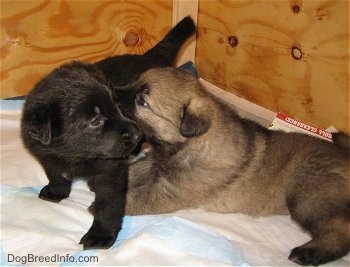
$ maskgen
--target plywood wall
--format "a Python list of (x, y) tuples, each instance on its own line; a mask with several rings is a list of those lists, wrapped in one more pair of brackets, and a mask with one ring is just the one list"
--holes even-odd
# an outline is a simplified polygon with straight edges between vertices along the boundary
[[(143, 53), (159, 41), (176, 21), (179, 8), (192, 11), (194, 19), (198, 13), (198, 30), (195, 61), (202, 78), (226, 90), (273, 111), (281, 111), (304, 121), (323, 128), (333, 125), (338, 129), (349, 132), (349, 0), (225, 0), (221, 1), (207, 0), (105, 0), (1, 0), (0, 28), (1, 32), (1, 60), (0, 81), (2, 98), (22, 95), (29, 91), (35, 82), (55, 67), (70, 60), (77, 59), (93, 62), (111, 55), (129, 53)], [(191, 54), (194, 50), (193, 44)]]
[(249, 0), (227, 0), (221, 1), (199, 0), (198, 20), (199, 30), (197, 38), (196, 57), (196, 64), (202, 77), (220, 87), (255, 103), (274, 111), (282, 111), (314, 125), (325, 128), (333, 124), (337, 129), (349, 132), (349, 0)]
[(32, 88), (33, 84), (55, 67), (65, 62), (76, 59), (92, 62), (114, 54), (134, 53), (141, 54), (150, 48), (163, 37), (172, 25), (172, 0), (51, 0), (1, 0), (1, 15), (0, 19), (1, 39), (1, 67), (0, 78), (2, 98), (22, 95)]

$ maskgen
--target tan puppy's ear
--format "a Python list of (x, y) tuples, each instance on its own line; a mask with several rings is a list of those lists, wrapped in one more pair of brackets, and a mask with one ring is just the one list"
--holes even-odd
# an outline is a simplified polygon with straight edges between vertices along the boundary
[(183, 114), (180, 129), (181, 134), (185, 137), (192, 137), (199, 136), (207, 132), (210, 126), (210, 119), (207, 112), (209, 111), (204, 108), (205, 101), (201, 98), (197, 98), (195, 99), (191, 99), (188, 104), (183, 107)]

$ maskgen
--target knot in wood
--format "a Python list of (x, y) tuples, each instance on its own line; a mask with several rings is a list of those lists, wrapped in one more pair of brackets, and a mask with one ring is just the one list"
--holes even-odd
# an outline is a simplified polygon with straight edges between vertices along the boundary
[(238, 40), (236, 36), (228, 36), (228, 42), (231, 47), (236, 47), (238, 44)]
[(300, 11), (300, 6), (296, 4), (292, 6), (292, 9), (293, 13), (299, 13)]
[(295, 46), (293, 46), (291, 52), (292, 57), (297, 60), (300, 60), (302, 57), (302, 53), (301, 49)]
[(124, 41), (124, 43), (127, 47), (131, 46), (135, 46), (139, 43), (140, 39), (139, 35), (136, 33), (132, 31), (131, 31), (127, 33), (126, 33), (125, 37), (123, 43)]

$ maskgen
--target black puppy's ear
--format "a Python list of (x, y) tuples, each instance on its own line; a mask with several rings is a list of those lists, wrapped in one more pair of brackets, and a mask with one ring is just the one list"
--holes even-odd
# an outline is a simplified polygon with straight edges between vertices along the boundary
[(48, 145), (51, 143), (52, 129), (52, 123), (51, 119), (52, 115), (52, 111), (46, 106), (40, 106), (35, 109), (29, 114), (28, 115), (27, 120), (31, 120), (30, 126), (28, 130), (29, 135), (34, 139), (39, 141), (44, 145)]
[(199, 136), (207, 132), (210, 126), (210, 120), (208, 115), (203, 108), (203, 103), (201, 103), (201, 100), (192, 100), (188, 104), (184, 106), (183, 111), (182, 122), (181, 120), (180, 130), (181, 134), (185, 137), (192, 137)]

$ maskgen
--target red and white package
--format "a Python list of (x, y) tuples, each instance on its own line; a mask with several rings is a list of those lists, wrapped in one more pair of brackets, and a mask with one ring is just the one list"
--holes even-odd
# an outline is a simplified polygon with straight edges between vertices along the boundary
[(293, 118), (283, 113), (279, 112), (280, 113), (277, 113), (274, 119), (269, 127), (269, 129), (274, 130), (281, 130), (287, 132), (298, 132), (307, 134), (332, 142), (332, 133), (314, 126), (309, 125)]

